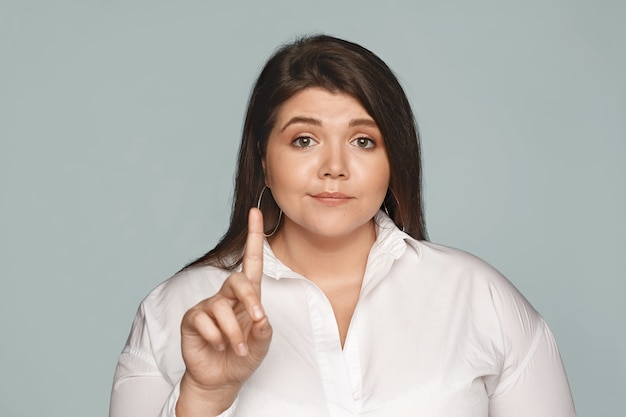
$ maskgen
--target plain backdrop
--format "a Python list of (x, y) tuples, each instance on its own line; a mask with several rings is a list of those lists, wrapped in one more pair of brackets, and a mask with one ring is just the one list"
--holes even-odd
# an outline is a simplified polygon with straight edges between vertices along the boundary
[(373, 50), (395, 70), (413, 104), (423, 140), (426, 213), (431, 240), (471, 251), (501, 270), (544, 316), (556, 336), (567, 371), (579, 416), (623, 417), (626, 391), (626, 243), (626, 163), (626, 2), (622, 1), (328, 1), (306, 2), (272, 0), (224, 3), (213, 1), (23, 1), (0, 0), (0, 394), (0, 416), (106, 416), (114, 368), (139, 302), (157, 284), (212, 247), (225, 230), (229, 216), (234, 166), (246, 100), (260, 67), (277, 46), (302, 34), (323, 32), (353, 40)]

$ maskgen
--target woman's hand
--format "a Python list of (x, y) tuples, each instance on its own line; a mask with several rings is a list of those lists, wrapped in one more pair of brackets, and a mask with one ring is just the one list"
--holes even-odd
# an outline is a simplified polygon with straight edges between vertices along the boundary
[(186, 371), (181, 381), (180, 394), (176, 409), (177, 416), (181, 417), (217, 415), (230, 406), (244, 382), (249, 378), (258, 367), (268, 352), (272, 329), (260, 303), (261, 280), (263, 271), (263, 221), (261, 211), (253, 207), (249, 212), (247, 241), (242, 263), (242, 272), (233, 273), (224, 283), (218, 293), (193, 307), (183, 317), (181, 328), (182, 355), (186, 366)]

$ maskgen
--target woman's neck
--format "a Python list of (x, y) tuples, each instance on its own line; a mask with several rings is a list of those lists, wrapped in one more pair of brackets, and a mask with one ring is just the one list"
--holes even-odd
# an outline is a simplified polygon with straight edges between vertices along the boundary
[(269, 241), (274, 253), (286, 266), (322, 287), (339, 285), (338, 280), (361, 281), (364, 273), (367, 260), (370, 250), (376, 238), (375, 223), (371, 221), (348, 234), (340, 236), (322, 236), (310, 233), (292, 222), (286, 221), (277, 235)]
[(336, 319), (340, 344), (343, 348), (347, 335), (349, 326), (359, 298), (366, 265), (370, 250), (376, 239), (375, 223), (371, 221), (346, 235), (338, 236), (322, 236), (313, 234), (286, 219), (285, 223), (279, 232), (270, 242), (273, 251), (278, 258), (292, 270), (299, 273), (315, 284), (323, 291), (331, 305)]

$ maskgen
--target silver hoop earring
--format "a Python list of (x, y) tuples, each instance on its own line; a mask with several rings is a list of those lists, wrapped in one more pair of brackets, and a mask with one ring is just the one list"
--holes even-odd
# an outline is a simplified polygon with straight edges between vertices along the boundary
[[(282, 217), (283, 214), (282, 209), (279, 208), (279, 215), (275, 228), (273, 229), (271, 233), (267, 234), (263, 232), (264, 237), (268, 238), (274, 235), (278, 229), (279, 228)], [(265, 190), (269, 187), (265, 186), (264, 186), (259, 196), (257, 203), (257, 209), (261, 210), (261, 203)]]
[[(392, 189), (389, 187), (388, 189), (390, 192), (396, 203), (396, 207), (399, 207), (399, 202)], [(405, 228), (404, 227), (404, 222), (402, 218), (402, 213), (400, 213), (400, 219), (402, 226), (401, 230), (404, 232), (406, 232)], [(383, 202), (383, 207), (387, 215), (390, 216), (386, 206), (385, 202)]]

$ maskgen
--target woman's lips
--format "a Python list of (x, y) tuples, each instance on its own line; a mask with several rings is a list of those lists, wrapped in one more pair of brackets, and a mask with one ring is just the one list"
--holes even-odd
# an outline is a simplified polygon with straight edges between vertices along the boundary
[(344, 204), (348, 202), (354, 198), (338, 192), (323, 192), (311, 196), (315, 199), (315, 200), (329, 206), (336, 206)]

